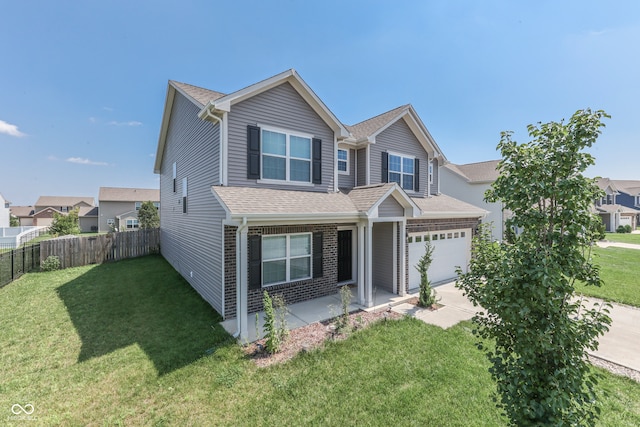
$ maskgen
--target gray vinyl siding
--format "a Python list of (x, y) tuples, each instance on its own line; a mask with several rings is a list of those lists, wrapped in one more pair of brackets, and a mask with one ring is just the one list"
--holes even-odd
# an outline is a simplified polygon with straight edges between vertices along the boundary
[(135, 202), (113, 202), (101, 201), (99, 207), (99, 219), (98, 224), (100, 232), (107, 232), (111, 230), (107, 223), (107, 219), (113, 219), (117, 223), (116, 215), (117, 216), (131, 211), (135, 211)]
[(372, 283), (375, 288), (383, 289), (393, 293), (393, 222), (385, 223), (381, 222), (374, 224), (372, 232), (372, 249), (373, 253), (372, 276)]
[(404, 208), (392, 197), (388, 197), (378, 206), (378, 217), (393, 217), (404, 216)]
[[(334, 144), (334, 134), (330, 127), (323, 121), (289, 83), (284, 83), (232, 106), (228, 116), (228, 186), (235, 186), (271, 188), (326, 192), (333, 189), (335, 149)], [(305, 186), (281, 184), (266, 184), (247, 179), (247, 128), (248, 124), (278, 127), (289, 131), (310, 134), (322, 140), (322, 183), (311, 186)]]
[(349, 173), (348, 175), (343, 175), (338, 172), (338, 182), (340, 188), (353, 188), (355, 185), (355, 150), (351, 149), (348, 149), (348, 153)]
[(366, 149), (359, 149), (356, 154), (357, 160), (357, 181), (356, 186), (362, 186), (367, 185), (366, 179), (367, 167), (367, 160)]
[(375, 144), (370, 144), (370, 164), (371, 168), (370, 177), (370, 184), (376, 184), (382, 182), (381, 171), (381, 152), (388, 151), (418, 158), (420, 162), (420, 179), (419, 192), (410, 192), (411, 197), (423, 197), (427, 194), (428, 172), (428, 156), (423, 147), (403, 119), (395, 122), (376, 137)]
[[(167, 134), (166, 145), (160, 171), (161, 235), (161, 252), (164, 257), (214, 309), (223, 315), (223, 263), (222, 259), (223, 247), (222, 224), (224, 213), (211, 192), (211, 186), (219, 183), (219, 176), (217, 168), (219, 125), (200, 120), (197, 116), (199, 109), (180, 94), (176, 93)], [(182, 180), (186, 177), (188, 181), (188, 190), (187, 213), (183, 213), (182, 204)], [(173, 192), (173, 162), (177, 164), (176, 193)]]

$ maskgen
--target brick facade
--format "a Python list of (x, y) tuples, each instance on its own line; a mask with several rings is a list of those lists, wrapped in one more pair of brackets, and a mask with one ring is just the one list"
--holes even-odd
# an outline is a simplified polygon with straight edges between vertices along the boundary
[[(407, 221), (406, 229), (406, 233), (440, 231), (471, 228), (474, 234), (477, 230), (477, 228), (481, 221), (477, 218), (451, 218), (449, 219), (411, 219)], [(409, 263), (408, 245), (405, 238), (405, 292), (408, 292), (409, 270), (408, 261)]]
[[(248, 312), (252, 313), (263, 310), (262, 300), (263, 290), (267, 290), (270, 294), (279, 294), (283, 295), (287, 304), (291, 304), (333, 294), (337, 291), (337, 224), (312, 224), (312, 225), (278, 226), (252, 226), (248, 228), (248, 235), (267, 235), (312, 232), (323, 232), (323, 277), (293, 282), (248, 291)], [(225, 240), (224, 244), (225, 250), (225, 318), (232, 318), (236, 316), (236, 227), (226, 226), (225, 231)]]

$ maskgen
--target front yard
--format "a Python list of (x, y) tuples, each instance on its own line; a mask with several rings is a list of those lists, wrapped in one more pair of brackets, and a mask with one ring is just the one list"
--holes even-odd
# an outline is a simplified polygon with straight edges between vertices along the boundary
[(616, 233), (606, 233), (605, 240), (616, 242), (636, 244), (640, 244), (640, 234)]
[[(151, 256), (134, 260), (55, 272), (29, 274), (0, 290), (1, 359), (0, 382), (0, 423), (24, 424), (11, 413), (12, 404), (33, 404), (33, 416), (39, 425), (293, 425), (385, 425), (492, 426), (505, 424), (491, 401), (493, 387), (484, 355), (477, 350), (468, 322), (445, 331), (410, 318), (379, 323), (341, 342), (329, 343), (324, 348), (300, 355), (286, 364), (260, 370), (246, 358), (237, 344), (218, 326), (219, 317), (160, 256)], [(640, 426), (640, 384), (604, 372), (600, 385), (603, 407), (601, 426)]]

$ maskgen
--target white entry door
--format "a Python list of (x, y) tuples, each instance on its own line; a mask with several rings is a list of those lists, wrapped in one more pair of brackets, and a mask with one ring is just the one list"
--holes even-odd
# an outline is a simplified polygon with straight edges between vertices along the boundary
[(425, 236), (430, 237), (434, 250), (432, 256), (433, 260), (428, 272), (428, 277), (432, 284), (456, 278), (456, 267), (460, 266), (464, 272), (466, 272), (470, 256), (472, 229), (462, 229), (460, 230), (451, 230), (434, 232), (416, 233), (409, 233), (408, 239), (409, 283), (409, 289), (415, 289), (419, 287), (420, 281), (420, 275), (415, 267), (425, 252)]

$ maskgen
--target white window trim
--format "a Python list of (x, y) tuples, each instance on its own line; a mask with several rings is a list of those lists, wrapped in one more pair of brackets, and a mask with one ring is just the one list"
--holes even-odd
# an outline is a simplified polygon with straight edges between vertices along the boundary
[[(350, 163), (349, 159), (350, 155), (350, 149), (346, 148), (340, 148), (340, 146), (336, 152), (336, 168), (338, 172), (339, 175), (350, 175)], [(342, 151), (346, 152), (346, 160), (340, 160), (338, 157), (338, 151)], [(346, 162), (346, 171), (342, 171), (338, 168), (338, 164), (342, 161)]]
[[(125, 229), (138, 229), (139, 227), (139, 220), (134, 218), (127, 218), (125, 221)], [(129, 222), (131, 222), (132, 226), (130, 228), (129, 226)]]
[[(301, 233), (271, 234), (262, 236), (263, 238), (280, 237), (286, 237), (286, 241), (285, 258), (275, 258), (266, 260), (266, 262), (285, 260), (285, 280), (283, 281), (265, 284), (264, 281), (264, 272), (263, 270), (265, 261), (264, 256), (264, 251), (262, 251), (263, 254), (261, 262), (261, 287), (266, 288), (282, 284), (307, 280), (310, 280), (313, 276), (313, 235), (309, 232), (305, 232)], [(310, 240), (310, 251), (308, 255), (304, 255), (291, 257), (290, 252), (290, 236), (308, 235)], [(291, 280), (290, 275), (290, 259), (309, 258), (309, 263), (310, 267), (309, 272), (309, 276)]]
[[(313, 186), (313, 135), (267, 125), (258, 124), (260, 131), (260, 178), (257, 183), (275, 183), (280, 184), (285, 183), (293, 185), (304, 185)], [(263, 151), (263, 136), (262, 132), (265, 130), (286, 135), (286, 140), (285, 155), (265, 154)], [(285, 159), (285, 180), (269, 178), (263, 178), (263, 168), (264, 164), (263, 157), (266, 155)], [(292, 136), (309, 139), (310, 156), (308, 160), (290, 156), (290, 137)], [(300, 160), (309, 162), (309, 181), (298, 181), (290, 179), (290, 160)]]
[[(415, 171), (411, 174), (406, 173), (402, 172), (395, 172), (391, 171), (390, 164), (391, 158), (390, 160), (391, 155), (396, 156), (403, 158), (412, 159), (414, 162), (414, 169), (415, 167), (415, 161), (416, 157), (414, 156), (400, 153), (391, 151), (388, 151), (388, 163), (387, 167), (388, 171), (387, 182), (395, 182), (390, 179), (390, 173), (400, 173), (401, 177), (401, 181), (402, 183), (402, 175), (411, 175), (413, 178), (413, 189), (409, 190), (404, 188), (401, 184), (399, 184), (402, 189), (409, 194), (416, 193), (415, 188)], [(402, 160), (401, 163), (402, 166)]]
[(139, 211), (142, 205), (142, 202), (135, 202), (135, 210), (138, 211)]

